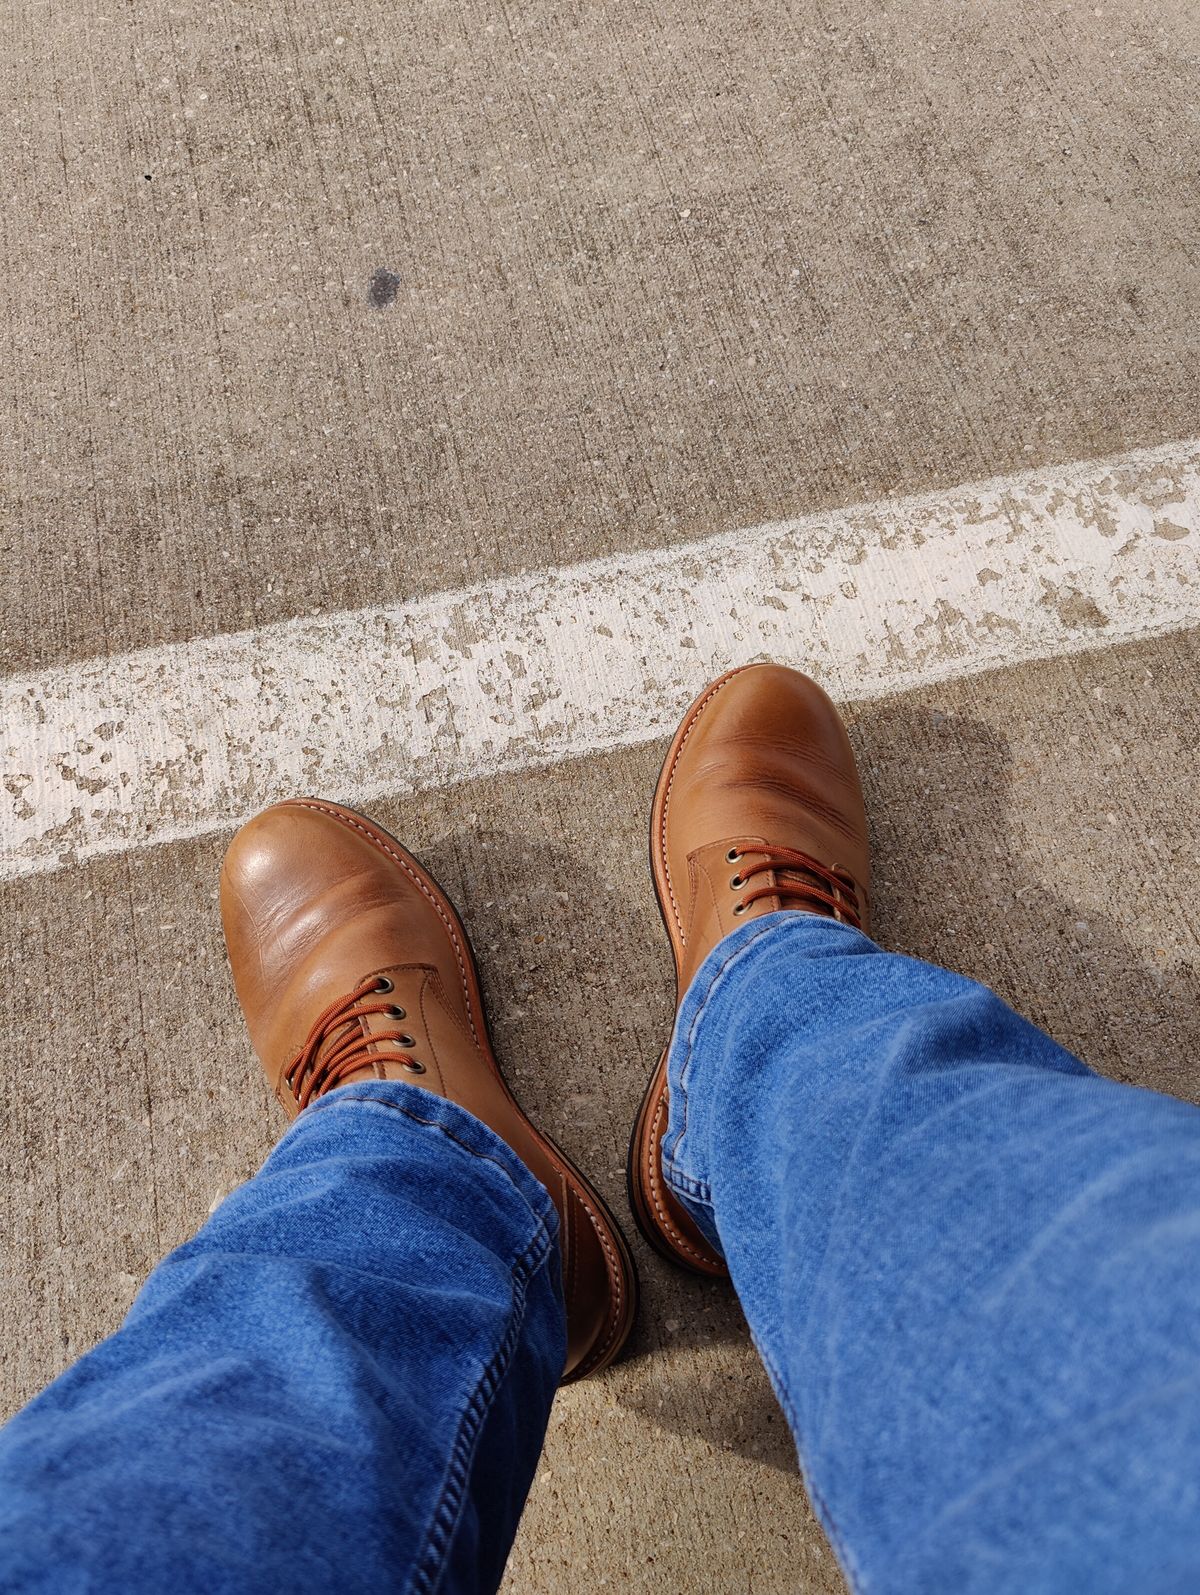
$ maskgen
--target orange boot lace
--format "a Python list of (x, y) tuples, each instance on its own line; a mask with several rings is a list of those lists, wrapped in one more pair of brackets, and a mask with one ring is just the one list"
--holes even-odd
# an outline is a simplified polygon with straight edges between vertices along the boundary
[[(405, 1010), (396, 1004), (367, 999), (381, 997), (394, 989), (390, 978), (372, 975), (346, 996), (332, 1003), (316, 1019), (307, 1038), (283, 1075), (301, 1110), (311, 1102), (343, 1082), (356, 1071), (380, 1062), (379, 1045), (387, 1042), (406, 1050), (416, 1045), (414, 1037), (401, 1029), (364, 1031), (358, 1021), (373, 1015), (385, 1015), (399, 1022), (406, 1017)], [(387, 1058), (415, 1076), (426, 1072), (425, 1067), (408, 1050)]]
[(741, 916), (756, 901), (772, 897), (801, 904), (861, 929), (862, 915), (856, 884), (848, 871), (838, 865), (826, 866), (802, 852), (790, 848), (765, 845), (729, 849), (727, 862), (739, 864), (740, 868), (730, 881), (731, 890), (739, 891), (767, 872), (775, 872), (775, 883), (766, 882), (745, 893), (734, 906), (733, 914)]

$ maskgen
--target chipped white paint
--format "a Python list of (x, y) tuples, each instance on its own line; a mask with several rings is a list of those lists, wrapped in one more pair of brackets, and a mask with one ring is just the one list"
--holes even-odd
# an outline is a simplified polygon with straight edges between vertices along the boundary
[(1200, 444), (1198, 440), (1104, 461), (1007, 478), (905, 501), (887, 501), (726, 534), (693, 544), (501, 580), (413, 602), (339, 613), (99, 660), (3, 681), (4, 825), (0, 875), (14, 876), (145, 843), (167, 841), (231, 826), (282, 794), (317, 792), (356, 803), (666, 736), (692, 692), (733, 663), (769, 656), (815, 673), (837, 698), (868, 698), (975, 671), (1200, 624)]

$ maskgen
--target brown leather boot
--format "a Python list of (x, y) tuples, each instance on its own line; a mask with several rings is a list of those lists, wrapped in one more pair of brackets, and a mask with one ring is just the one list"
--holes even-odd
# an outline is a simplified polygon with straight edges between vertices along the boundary
[(522, 1112), (501, 1076), (489, 1041), (474, 959), (456, 911), (433, 879), (399, 843), (368, 819), (333, 803), (299, 798), (272, 807), (242, 828), (229, 848), (221, 876), (222, 913), (234, 980), (255, 1049), (283, 1108), (291, 1116), (335, 1086), (366, 1079), (401, 1080), (451, 1099), (479, 1117), (504, 1139), (549, 1191), (558, 1210), (569, 1343), (564, 1379), (576, 1379), (604, 1368), (619, 1354), (633, 1324), (637, 1297), (636, 1275), (628, 1248), (613, 1218), (588, 1182)]
[[(722, 938), (745, 921), (784, 908), (819, 913), (868, 930), (869, 847), (866, 816), (852, 751), (836, 709), (815, 682), (790, 668), (763, 664), (732, 671), (711, 684), (690, 707), (672, 742), (656, 789), (651, 822), (651, 867), (659, 903), (675, 959), (678, 1005), (705, 957)], [(726, 1266), (663, 1183), (660, 1147), (669, 1116), (665, 1051), (651, 1078), (634, 1127), (629, 1157), (629, 1193), (634, 1214), (647, 1240), (665, 1256), (703, 1275), (725, 1276)]]

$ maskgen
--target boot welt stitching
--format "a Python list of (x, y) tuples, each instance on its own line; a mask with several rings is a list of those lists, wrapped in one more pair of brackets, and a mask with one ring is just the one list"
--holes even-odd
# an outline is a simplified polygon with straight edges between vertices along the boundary
[(606, 1336), (597, 1347), (592, 1350), (575, 1371), (576, 1379), (587, 1374), (605, 1355), (615, 1339), (620, 1326), (624, 1296), (623, 1285), (623, 1276), (605, 1226), (601, 1223), (581, 1187), (576, 1193), (601, 1244), (605, 1257), (610, 1283), (610, 1309)]
[(685, 940), (685, 934), (671, 879), (666, 840), (668, 811), (678, 764), (687, 742), (701, 715), (712, 700), (736, 674), (741, 674), (741, 669), (729, 673), (711, 688), (696, 706), (689, 718), (686, 728), (673, 757), (664, 795), (659, 844), (661, 860), (674, 916), (681, 940)]

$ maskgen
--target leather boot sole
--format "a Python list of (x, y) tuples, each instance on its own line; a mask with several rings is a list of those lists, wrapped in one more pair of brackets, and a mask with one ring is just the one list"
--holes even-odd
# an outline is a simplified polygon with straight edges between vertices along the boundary
[(550, 1160), (578, 1192), (604, 1254), (609, 1278), (609, 1317), (594, 1349), (562, 1382), (569, 1383), (603, 1370), (618, 1358), (627, 1341), (637, 1314), (639, 1287), (634, 1259), (620, 1227), (593, 1186), (553, 1141), (531, 1122), (505, 1080), (492, 1048), (474, 953), (456, 908), (430, 872), (398, 840), (368, 817), (352, 809), (324, 800), (311, 800), (311, 805), (361, 832), (386, 856), (392, 858), (411, 878), (417, 877), (460, 948), (466, 998), (480, 1043), (481, 1056), (512, 1105), (529, 1126)]
[[(662, 1176), (661, 1143), (667, 1127), (668, 1100), (665, 1050), (651, 1076), (633, 1127), (627, 1163), (627, 1181), (630, 1205), (641, 1233), (654, 1249), (676, 1264), (707, 1278), (728, 1278), (728, 1268), (666, 1186)], [(664, 815), (678, 756), (699, 716), (728, 680), (748, 667), (737, 667), (708, 685), (689, 707), (671, 743), (658, 780), (651, 812), (649, 843), (650, 868), (660, 912), (674, 958), (678, 985), (680, 954), (668, 908), (669, 891), (664, 855)]]

